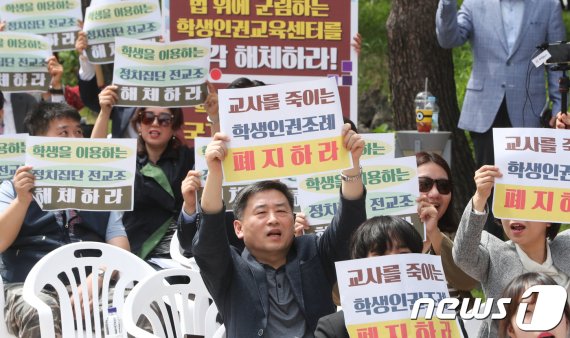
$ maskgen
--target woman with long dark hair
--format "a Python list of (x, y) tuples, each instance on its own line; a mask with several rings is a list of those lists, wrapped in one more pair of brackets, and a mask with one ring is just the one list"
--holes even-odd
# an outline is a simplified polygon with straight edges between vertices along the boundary
[(472, 278), (464, 272), (454, 263), (452, 255), (453, 241), (459, 223), (457, 215), (453, 207), (453, 183), (450, 166), (442, 157), (435, 153), (420, 152), (416, 154), (420, 195), (418, 202), (418, 213), (426, 225), (427, 239), (424, 243), (423, 252), (441, 256), (444, 271), (448, 284), (451, 297), (470, 298), (470, 290), (478, 285), (477, 281)]
[[(169, 246), (170, 240), (176, 229), (176, 223), (184, 200), (180, 186), (194, 165), (194, 153), (193, 149), (186, 147), (176, 135), (183, 123), (183, 116), (181, 108), (147, 107), (138, 107), (131, 118), (131, 125), (138, 132), (137, 151), (137, 162), (134, 189), (134, 209), (124, 213), (123, 220), (131, 246), (132, 251), (142, 258), (153, 257), (169, 257)], [(99, 95), (101, 110), (94, 127), (91, 138), (101, 138), (106, 136), (108, 123), (111, 110), (117, 99), (116, 86), (108, 86)], [(192, 203), (188, 203), (187, 208), (196, 208)], [(195, 210), (186, 210), (191, 215)]]

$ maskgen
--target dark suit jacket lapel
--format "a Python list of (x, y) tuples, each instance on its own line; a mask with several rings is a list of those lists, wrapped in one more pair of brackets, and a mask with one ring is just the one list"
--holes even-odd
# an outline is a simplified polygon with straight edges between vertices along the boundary
[(303, 313), (305, 308), (303, 295), (302, 284), (301, 272), (300, 265), (302, 262), (300, 261), (296, 252), (295, 244), (294, 242), (288, 253), (286, 267), (286, 274), (292, 288), (295, 297), (298, 304), (300, 308)]
[[(263, 267), (249, 252), (247, 248), (245, 248), (242, 253), (242, 258), (244, 258), (248, 264), (248, 265), (257, 285), (253, 285), (250, 287), (256, 287), (259, 293), (259, 294), (265, 315), (267, 316), (269, 311), (268, 291), (267, 284), (266, 275), (265, 271)], [(245, 308), (244, 311), (248, 311)]]

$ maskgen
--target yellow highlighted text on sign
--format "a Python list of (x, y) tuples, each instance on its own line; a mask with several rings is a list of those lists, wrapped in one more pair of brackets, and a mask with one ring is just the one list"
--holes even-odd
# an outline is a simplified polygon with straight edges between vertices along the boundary
[(539, 187), (515, 185), (496, 184), (494, 193), (493, 214), (498, 218), (564, 223), (567, 222), (570, 214), (570, 190), (562, 188)]
[(350, 167), (350, 159), (349, 152), (343, 147), (342, 136), (314, 140), (268, 145), (228, 149), (228, 154), (223, 163), (225, 182), (251, 181), (257, 179), (269, 179), (295, 176), (342, 169)]
[(347, 326), (348, 333), (351, 338), (357, 338), (364, 337), (368, 338), (399, 337), (438, 337), (461, 338), (460, 330), (455, 320), (441, 320), (435, 317), (430, 320), (425, 320), (419, 319), (415, 320), (409, 319), (377, 322), (371, 323), (351, 325)]

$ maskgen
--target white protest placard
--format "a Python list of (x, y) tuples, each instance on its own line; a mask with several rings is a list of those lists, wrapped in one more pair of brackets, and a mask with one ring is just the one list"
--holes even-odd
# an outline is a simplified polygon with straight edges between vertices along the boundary
[(448, 289), (441, 262), (441, 257), (435, 255), (417, 254), (405, 254), (382, 256), (336, 262), (336, 269), (341, 300), (346, 326), (350, 337), (441, 337), (458, 338), (463, 336), (456, 320), (442, 320), (435, 317), (429, 320), (425, 319), (425, 314), (416, 320), (410, 319), (414, 302), (421, 298), (432, 298), (436, 303), (449, 297)]
[(359, 135), (365, 140), (365, 145), (360, 161), (364, 166), (369, 160), (375, 161), (379, 159), (385, 159), (387, 160), (395, 158), (395, 133), (365, 133)]
[(136, 107), (147, 106), (172, 107), (183, 107), (194, 106), (202, 103), (208, 95), (206, 81), (209, 73), (210, 53), (210, 39), (204, 39), (186, 40), (169, 43), (163, 43), (118, 37), (115, 41), (115, 53), (113, 79), (113, 84), (118, 86), (117, 92), (120, 97), (115, 105)]
[(37, 34), (47, 37), (51, 44), (52, 50), (56, 51), (73, 50), (75, 47), (76, 34), (80, 29), (78, 22), (83, 20), (81, 5), (81, 0), (0, 0), (0, 18), (6, 22), (5, 31), (23, 32)]
[[(403, 216), (417, 227), (420, 234), (424, 234), (424, 230), (418, 221), (413, 222), (412, 217), (417, 218), (417, 205), (416, 200), (419, 196), (419, 188), (415, 156), (398, 158), (376, 157), (367, 159), (362, 166), (362, 180), (367, 189), (366, 204), (368, 218), (381, 215)], [(301, 209), (306, 215), (311, 225), (329, 224), (339, 207), (338, 195), (341, 184), (340, 172), (336, 171), (326, 173), (303, 176), (299, 178), (299, 202)]]
[(343, 145), (342, 134), (343, 121), (337, 84), (334, 79), (326, 78), (321, 80), (239, 89), (219, 90), (219, 106), (221, 131), (227, 134), (231, 139), (228, 145), (228, 153), (223, 163), (225, 183), (231, 183), (256, 179), (273, 179), (341, 169), (351, 167), (352, 159)]
[(0, 182), (4, 180), (12, 179), (17, 169), (25, 164), (25, 154), (26, 138), (29, 134), (13, 134), (9, 135), (0, 135)]
[(162, 32), (162, 19), (158, 0), (141, 0), (123, 1), (106, 0), (102, 1), (93, 1), (91, 5), (87, 7), (83, 29), (87, 33), (88, 45), (86, 52), (89, 62), (96, 64), (112, 63), (114, 61), (115, 47), (115, 37), (128, 37), (137, 39), (158, 38)]
[(493, 201), (493, 214), (498, 218), (551, 222), (567, 223), (570, 210), (570, 164), (568, 160), (570, 153), (570, 135), (567, 130), (562, 130), (538, 128), (493, 128), (495, 159), (495, 164), (504, 176), (496, 179)]
[(52, 54), (49, 40), (43, 36), (35, 34), (15, 32), (0, 32), (0, 90), (4, 92), (48, 92), (50, 79), (47, 68), (47, 60)]
[(133, 188), (136, 166), (136, 139), (74, 139), (55, 137), (41, 137), (29, 136), (26, 140), (26, 164), (32, 166), (35, 179), (34, 198), (43, 210), (51, 210), (70, 209), (100, 211), (132, 211), (134, 193)]
[[(199, 171), (201, 175), (200, 177), (202, 188), (205, 184), (205, 181), (207, 177), (208, 170), (205, 158), (205, 152), (207, 145), (211, 142), (211, 138), (207, 137), (195, 137), (195, 170)], [(226, 208), (226, 210), (231, 211), (236, 197), (240, 190), (244, 188), (247, 184), (253, 182), (241, 182), (238, 184), (223, 185), (222, 190), (222, 195)], [(280, 179), (280, 181), (289, 187), (294, 196), (294, 212), (300, 211), (297, 201), (298, 201), (297, 194), (298, 194), (296, 178), (292, 177)]]

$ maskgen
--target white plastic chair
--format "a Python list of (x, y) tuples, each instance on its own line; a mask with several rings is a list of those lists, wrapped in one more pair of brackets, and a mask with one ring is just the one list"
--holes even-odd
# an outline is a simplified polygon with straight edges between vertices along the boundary
[(2, 314), (0, 317), (0, 337), (12, 338), (13, 337), (15, 338), (16, 336), (10, 334), (8, 331), (4, 317), (5, 300), (4, 291), (4, 287), (2, 278), (0, 276), (0, 310)]
[[(143, 260), (127, 251), (112, 245), (96, 242), (79, 242), (65, 245), (49, 253), (36, 263), (26, 278), (23, 289), (23, 296), (25, 301), (38, 310), (42, 338), (55, 338), (54, 321), (50, 307), (41, 301), (37, 296), (45, 286), (50, 285), (58, 294), (60, 308), (62, 333), (63, 337), (104, 337), (99, 310), (101, 309), (104, 322), (108, 314), (108, 306), (116, 307), (119, 317), (122, 312), (125, 296), (125, 289), (131, 288), (134, 282), (154, 273), (154, 269)], [(90, 307), (87, 292), (82, 293), (83, 308), (80, 307), (80, 300), (77, 287), (84, 284), (87, 279), (89, 268), (96, 274), (100, 268), (105, 270), (100, 290), (98, 286), (99, 278), (93, 278), (94, 283), (92, 288), (93, 302)], [(115, 284), (111, 304), (110, 300), (111, 276), (116, 271), (113, 279)], [(83, 322), (80, 316), (77, 321), (73, 313), (80, 314), (82, 311), (85, 317)], [(71, 291), (71, 296), (66, 286), (68, 284)], [(74, 275), (80, 279), (77, 284)], [(71, 303), (72, 298), (74, 302), (73, 309)]]
[[(208, 338), (225, 338), (225, 327), (216, 321), (218, 311), (200, 276), (199, 272), (189, 269), (177, 268), (158, 271), (153, 275), (141, 280), (130, 293), (126, 299), (123, 314), (123, 321), (125, 329), (128, 333), (138, 338), (152, 338), (157, 337), (182, 338), (187, 334), (204, 336)], [(148, 332), (138, 327), (136, 322), (142, 317), (146, 317), (151, 324), (153, 332)], [(179, 277), (180, 282), (166, 281), (167, 277)]]
[(180, 251), (180, 245), (177, 234), (177, 229), (171, 240), (170, 245), (170, 255), (173, 260), (179, 263), (184, 266), (194, 270), (199, 271), (199, 268), (194, 258), (188, 258), (183, 255)]

